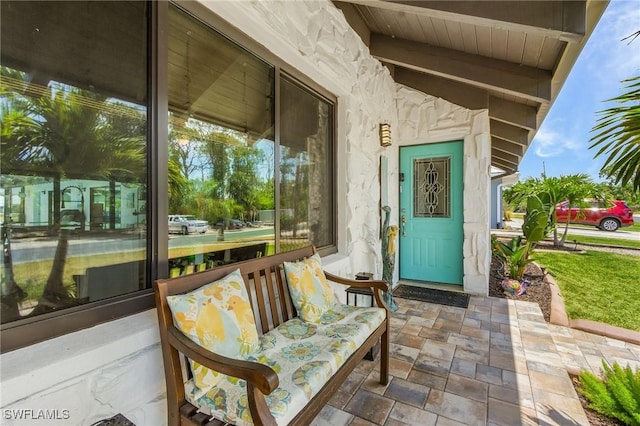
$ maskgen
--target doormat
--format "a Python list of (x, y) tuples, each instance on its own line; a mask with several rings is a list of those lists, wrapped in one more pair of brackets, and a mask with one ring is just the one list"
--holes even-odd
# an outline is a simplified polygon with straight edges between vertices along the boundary
[(470, 295), (468, 294), (421, 287), (400, 284), (393, 292), (393, 296), (397, 297), (425, 302), (433, 303), (456, 307), (467, 308), (469, 303)]

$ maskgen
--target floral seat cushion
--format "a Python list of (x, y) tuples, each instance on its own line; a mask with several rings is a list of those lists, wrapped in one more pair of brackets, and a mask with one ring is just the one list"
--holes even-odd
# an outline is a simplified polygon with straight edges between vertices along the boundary
[[(270, 366), (277, 373), (280, 381), (279, 387), (266, 398), (269, 407), (278, 424), (288, 424), (296, 415), (355, 351), (385, 319), (385, 310), (380, 308), (366, 308), (337, 304), (320, 316), (319, 323), (311, 323), (295, 318), (260, 337), (262, 349), (245, 358)], [(201, 410), (223, 421), (240, 425), (252, 424), (246, 393), (246, 382), (226, 375), (219, 383), (204, 395), (199, 397), (198, 389), (190, 379), (185, 385), (187, 400)]]

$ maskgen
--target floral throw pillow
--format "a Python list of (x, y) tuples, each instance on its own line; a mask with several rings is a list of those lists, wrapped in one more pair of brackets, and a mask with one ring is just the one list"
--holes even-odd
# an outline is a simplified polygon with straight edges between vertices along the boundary
[(295, 262), (284, 262), (284, 268), (293, 303), (300, 317), (305, 321), (319, 324), (321, 315), (335, 304), (335, 296), (333, 291), (326, 278), (322, 268), (320, 256), (317, 253), (312, 256), (301, 261)]
[[(168, 296), (167, 299), (176, 327), (197, 344), (211, 351), (224, 356), (241, 359), (261, 349), (259, 338), (251, 305), (241, 273), (238, 269), (225, 277), (191, 292), (180, 295)], [(197, 363), (190, 360), (191, 367), (194, 377), (195, 384), (204, 394), (226, 376), (213, 371)]]

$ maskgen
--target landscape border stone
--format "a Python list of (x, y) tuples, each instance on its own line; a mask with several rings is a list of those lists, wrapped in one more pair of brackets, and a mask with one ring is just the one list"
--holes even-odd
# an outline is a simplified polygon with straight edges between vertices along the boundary
[(560, 289), (551, 275), (547, 274), (545, 278), (549, 284), (551, 291), (551, 306), (550, 323), (575, 329), (602, 336), (607, 337), (634, 344), (640, 345), (640, 332), (635, 331), (603, 323), (585, 319), (581, 319), (569, 320), (566, 311), (563, 298), (561, 294)]
[(570, 323), (565, 309), (564, 300), (561, 294), (560, 289), (554, 279), (550, 274), (546, 274), (545, 278), (549, 285), (551, 292), (551, 304), (550, 323), (566, 327), (570, 327)]

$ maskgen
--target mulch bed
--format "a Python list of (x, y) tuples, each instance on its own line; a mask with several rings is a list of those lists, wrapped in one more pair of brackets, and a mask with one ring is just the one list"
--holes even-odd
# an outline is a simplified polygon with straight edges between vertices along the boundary
[(525, 293), (519, 296), (515, 296), (510, 294), (506, 294), (500, 283), (504, 279), (505, 275), (497, 259), (493, 258), (492, 260), (490, 277), (489, 282), (489, 296), (532, 302), (537, 303), (542, 311), (545, 321), (549, 322), (551, 310), (551, 291), (548, 283), (545, 279), (545, 274), (537, 264), (531, 263), (525, 266), (524, 278), (530, 281)]

